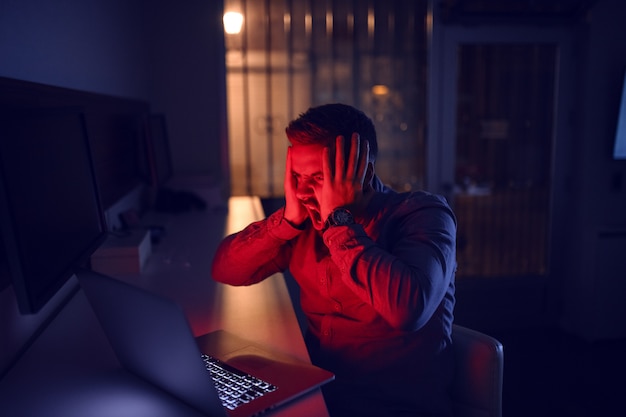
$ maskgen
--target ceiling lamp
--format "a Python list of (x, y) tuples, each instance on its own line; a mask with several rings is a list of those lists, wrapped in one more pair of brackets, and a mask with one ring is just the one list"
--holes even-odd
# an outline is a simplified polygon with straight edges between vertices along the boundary
[(231, 12), (224, 13), (223, 19), (224, 29), (227, 34), (237, 34), (241, 32), (243, 21), (243, 15), (238, 12)]

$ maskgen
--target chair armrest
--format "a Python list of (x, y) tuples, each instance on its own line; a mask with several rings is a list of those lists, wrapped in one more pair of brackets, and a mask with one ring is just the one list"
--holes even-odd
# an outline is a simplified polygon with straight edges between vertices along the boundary
[(452, 338), (456, 361), (456, 372), (453, 387), (453, 400), (456, 416), (468, 416), (502, 417), (502, 395), (504, 358), (503, 345), (495, 338), (459, 325), (453, 325)]

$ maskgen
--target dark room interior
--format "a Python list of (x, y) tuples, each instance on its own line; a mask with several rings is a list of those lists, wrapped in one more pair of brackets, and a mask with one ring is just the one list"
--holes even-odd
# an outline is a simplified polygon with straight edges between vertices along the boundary
[[(455, 323), (496, 338), (504, 346), (502, 416), (624, 416), (623, 394), (626, 390), (626, 161), (626, 2), (620, 0), (199, 0), (172, 1), (78, 0), (0, 0), (0, 151), (17, 152), (7, 138), (16, 134), (15, 119), (50, 109), (71, 109), (74, 155), (53, 149), (24, 156), (23, 174), (50, 155), (74, 161), (89, 153), (87, 165), (50, 177), (50, 187), (62, 188), (69, 178), (91, 175), (97, 184), (84, 183), (84, 192), (99, 208), (54, 192), (16, 193), (25, 199), (43, 197), (60, 204), (21, 216), (34, 235), (44, 230), (59, 237), (40, 244), (56, 248), (81, 233), (47, 227), (52, 223), (93, 210), (102, 229), (79, 228), (93, 251), (105, 241), (124, 235), (139, 224), (147, 226), (136, 247), (142, 262), (135, 271), (111, 272), (162, 295), (172, 295), (182, 305), (195, 336), (215, 327), (206, 311), (236, 311), (237, 302), (225, 292), (215, 305), (206, 306), (203, 283), (213, 253), (200, 254), (191, 242), (180, 246), (166, 241), (176, 223), (211, 236), (201, 247), (213, 252), (225, 232), (247, 224), (231, 202), (251, 196), (261, 203), (245, 208), (257, 221), (282, 207), (287, 123), (312, 106), (336, 101), (356, 106), (373, 118), (379, 138), (378, 176), (397, 192), (425, 190), (445, 196), (458, 219)], [(104, 356), (103, 368), (117, 363), (103, 336), (79, 337), (95, 320), (81, 313), (87, 307), (75, 276), (56, 281), (40, 299), (29, 299), (9, 271), (16, 252), (0, 238), (0, 409), (15, 411), (8, 416), (57, 415), (56, 393), (78, 386), (85, 375), (64, 364), (83, 364), (91, 347)], [(28, 393), (21, 387), (39, 363), (31, 358), (47, 345), (58, 360), (50, 367), (68, 378), (49, 393), (42, 387), (55, 386), (54, 373)], [(142, 408), (159, 395), (151, 394), (146, 403), (128, 401), (131, 415), (197, 415), (164, 401), (160, 409)], [(294, 280), (288, 274), (275, 287), (288, 292), (295, 312), (292, 325), (305, 331)], [(124, 396), (125, 378), (106, 367), (102, 383), (113, 381), (115, 399)], [(236, 11), (244, 15), (242, 28), (225, 31), (224, 12)], [(287, 337), (272, 338), (258, 322), (248, 320), (265, 343), (280, 345)], [(42, 415), (24, 397), (55, 405)], [(89, 416), (90, 403), (77, 401), (73, 412)], [(13, 214), (21, 200), (0, 206), (2, 216)], [(80, 254), (72, 261), (97, 265), (95, 255)], [(310, 397), (303, 407), (315, 411), (322, 395)], [(209, 213), (215, 220), (190, 225), (201, 213)], [(204, 191), (196, 194), (175, 181), (182, 179)], [(98, 415), (127, 415), (102, 405)], [(186, 284), (201, 289), (185, 296), (177, 288)], [(192, 259), (200, 259), (206, 273), (198, 276)], [(9, 179), (0, 189), (0, 198), (11, 193)], [(56, 250), (34, 261), (49, 264)], [(160, 277), (181, 270), (178, 282)], [(248, 319), (235, 313), (230, 326)], [(13, 230), (10, 219), (0, 225)], [(53, 128), (43, 122), (39, 131)], [(149, 280), (155, 268), (159, 279)]]

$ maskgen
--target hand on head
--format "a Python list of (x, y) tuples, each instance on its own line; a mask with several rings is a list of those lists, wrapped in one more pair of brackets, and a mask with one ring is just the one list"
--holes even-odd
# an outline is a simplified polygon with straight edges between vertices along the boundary
[(325, 148), (323, 154), (323, 173), (324, 179), (320, 204), (320, 211), (322, 219), (326, 219), (333, 209), (340, 207), (345, 207), (356, 213), (365, 207), (366, 201), (364, 193), (366, 176), (369, 163), (369, 143), (365, 140), (361, 140), (358, 133), (353, 133), (346, 148), (346, 139), (342, 136), (337, 136), (334, 147)]
[(284, 218), (286, 219), (294, 225), (299, 226), (307, 219), (308, 215), (307, 211), (302, 205), (296, 195), (297, 185), (297, 181), (292, 168), (292, 149), (291, 145), (287, 150), (287, 156), (284, 183), (284, 190), (286, 203), (285, 207)]
[(343, 136), (337, 136), (331, 146), (315, 145), (296, 145), (288, 148), (284, 186), (285, 190), (286, 205), (284, 218), (295, 225), (300, 225), (309, 217), (315, 228), (321, 230), (326, 219), (333, 209), (340, 207), (348, 208), (358, 215), (367, 203), (368, 197), (365, 192), (373, 174), (373, 165), (369, 159), (369, 143), (361, 139), (358, 133), (353, 133), (350, 139), (346, 140)]

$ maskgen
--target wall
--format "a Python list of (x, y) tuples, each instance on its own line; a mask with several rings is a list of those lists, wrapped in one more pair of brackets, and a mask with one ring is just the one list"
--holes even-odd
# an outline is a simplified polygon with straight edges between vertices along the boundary
[(0, 76), (89, 91), (134, 98), (146, 98), (148, 86), (145, 76), (147, 68), (141, 2), (120, 0), (106, 1), (91, 0), (87, 1), (75, 0), (48, 1), (44, 0), (1, 0), (0, 8)]
[(586, 31), (581, 47), (585, 54), (581, 57), (580, 66), (581, 88), (578, 92), (578, 107), (575, 119), (576, 129), (580, 136), (572, 141), (576, 146), (573, 156), (573, 187), (575, 191), (575, 199), (571, 209), (574, 213), (574, 219), (568, 234), (562, 238), (570, 242), (569, 265), (566, 276), (560, 282), (563, 299), (562, 313), (560, 321), (564, 328), (589, 340), (609, 338), (626, 337), (626, 306), (623, 301), (626, 290), (626, 223), (626, 161), (614, 161), (611, 157), (621, 90), (626, 66), (626, 39), (623, 32), (623, 25), (626, 20), (626, 4), (621, 0), (601, 0), (596, 3), (589, 13)]
[(204, 174), (228, 185), (228, 167), (225, 98), (225, 72), (221, 1), (188, 0), (184, 2), (136, 0), (132, 1), (118, 0), (0, 0), (0, 76), (117, 96), (141, 99), (150, 102), (154, 112), (164, 113), (167, 118), (175, 172), (182, 174)]
[(223, 30), (221, 21), (223, 6), (221, 1), (189, 0), (182, 2), (159, 0), (151, 3), (152, 7), (147, 11), (149, 18), (149, 51), (150, 70), (148, 76), (151, 87), (149, 100), (155, 112), (160, 112), (166, 115), (171, 144), (174, 168), (177, 175), (197, 174), (210, 175), (218, 182), (225, 184), (225, 190), (228, 190), (228, 160), (227, 151), (225, 67)]

